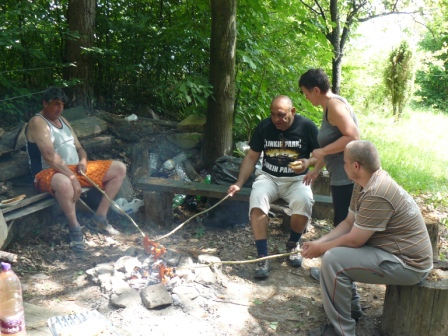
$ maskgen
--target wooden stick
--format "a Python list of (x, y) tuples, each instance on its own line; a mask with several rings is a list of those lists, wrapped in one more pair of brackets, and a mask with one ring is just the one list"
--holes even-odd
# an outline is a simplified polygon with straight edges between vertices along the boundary
[(159, 241), (160, 240), (168, 237), (177, 231), (194, 218), (211, 210), (231, 196), (228, 194), (222, 199), (218, 202), (209, 208), (205, 210), (194, 215), (182, 223), (177, 227), (173, 230), (167, 234), (163, 236), (156, 239), (155, 240), (155, 241)]
[(17, 262), (17, 257), (19, 257), (15, 254), (3, 251), (0, 251), (0, 260), (3, 261), (10, 263), (14, 263)]
[(299, 249), (294, 252), (292, 252), (280, 254), (273, 255), (255, 259), (250, 260), (234, 261), (226, 261), (212, 262), (205, 264), (186, 267), (174, 267), (177, 269), (184, 269), (197, 268), (208, 267), (212, 266), (216, 264), (244, 264), (253, 263), (266, 260), (272, 259), (289, 256), (297, 253), (302, 251), (303, 250)]
[(109, 197), (100, 187), (83, 172), (81, 170), (80, 174), (84, 176), (96, 189), (102, 193), (111, 204), (113, 206), (117, 209), (129, 219), (133, 224), (140, 232), (143, 237), (147, 236), (145, 234), (140, 228), (135, 221), (112, 200)]

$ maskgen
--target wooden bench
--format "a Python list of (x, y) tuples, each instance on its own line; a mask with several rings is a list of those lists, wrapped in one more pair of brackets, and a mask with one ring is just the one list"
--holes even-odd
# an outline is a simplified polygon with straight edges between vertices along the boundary
[[(14, 239), (14, 234), (12, 228), (15, 220), (19, 219), (19, 227), (25, 221), (30, 220), (34, 220), (30, 217), (26, 217), (57, 204), (57, 200), (49, 193), (42, 193), (28, 197), (15, 204), (0, 209), (0, 249), (7, 247), (10, 242)], [(90, 188), (82, 188), (82, 195), (91, 189)], [(83, 201), (83, 207), (87, 206)], [(52, 211), (50, 215), (55, 215)]]
[[(46, 192), (47, 193), (41, 193), (24, 199), (16, 204), (0, 209), (6, 222), (14, 220), (33, 213), (51, 206), (57, 204), (56, 200), (50, 193)], [(91, 189), (89, 188), (82, 188), (82, 194)]]
[[(170, 222), (173, 196), (175, 194), (194, 195), (220, 199), (226, 196), (229, 186), (194, 182), (186, 182), (182, 180), (176, 180), (144, 176), (138, 181), (137, 186), (144, 191), (145, 211), (150, 222), (157, 223), (163, 223)], [(332, 210), (332, 197), (325, 195), (314, 195), (315, 204), (313, 208), (313, 217), (327, 217)], [(249, 201), (251, 188), (243, 188), (232, 197), (227, 200), (231, 201)], [(273, 203), (281, 209), (288, 206), (282, 199)], [(289, 216), (284, 216), (284, 225), (289, 225)]]

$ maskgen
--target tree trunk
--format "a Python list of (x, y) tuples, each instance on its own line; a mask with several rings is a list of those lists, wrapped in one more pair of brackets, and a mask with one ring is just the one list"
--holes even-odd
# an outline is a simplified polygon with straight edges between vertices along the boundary
[(335, 26), (333, 28), (330, 34), (330, 41), (333, 47), (332, 73), (332, 90), (335, 94), (339, 94), (340, 88), (340, 83), (342, 60), (342, 51), (340, 45), (340, 37), (341, 33), (339, 12), (338, 7), (338, 0), (330, 0), (330, 8), (331, 20)]
[(237, 0), (211, 0), (212, 23), (210, 49), (210, 61), (209, 82), (213, 87), (213, 94), (209, 97), (208, 102), (204, 140), (202, 148), (202, 161), (204, 166), (208, 167), (213, 165), (216, 159), (222, 156), (231, 154), (232, 148), (233, 116), (236, 92), (235, 85), (236, 30), (236, 12)]
[(70, 34), (79, 34), (79, 38), (67, 37), (66, 44), (65, 61), (76, 64), (76, 66), (69, 67), (65, 74), (65, 80), (72, 80), (76, 79), (80, 82), (66, 91), (73, 106), (82, 106), (88, 110), (92, 109), (93, 90), (92, 79), (92, 63), (88, 52), (83, 48), (91, 48), (93, 45), (95, 22), (95, 12), (96, 0), (69, 0), (67, 18)]

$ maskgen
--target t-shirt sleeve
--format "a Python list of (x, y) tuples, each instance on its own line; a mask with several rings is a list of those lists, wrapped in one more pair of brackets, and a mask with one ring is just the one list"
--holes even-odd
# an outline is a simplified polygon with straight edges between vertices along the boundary
[(263, 150), (263, 139), (261, 135), (262, 131), (262, 125), (260, 122), (255, 129), (250, 140), (249, 145), (252, 150), (256, 152), (262, 152)]

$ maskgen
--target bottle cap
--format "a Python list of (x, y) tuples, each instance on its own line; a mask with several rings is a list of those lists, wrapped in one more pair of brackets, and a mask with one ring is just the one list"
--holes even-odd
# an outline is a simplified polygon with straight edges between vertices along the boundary
[(1, 262), (2, 269), (5, 271), (9, 271), (11, 269), (11, 265), (10, 264), (5, 262)]

